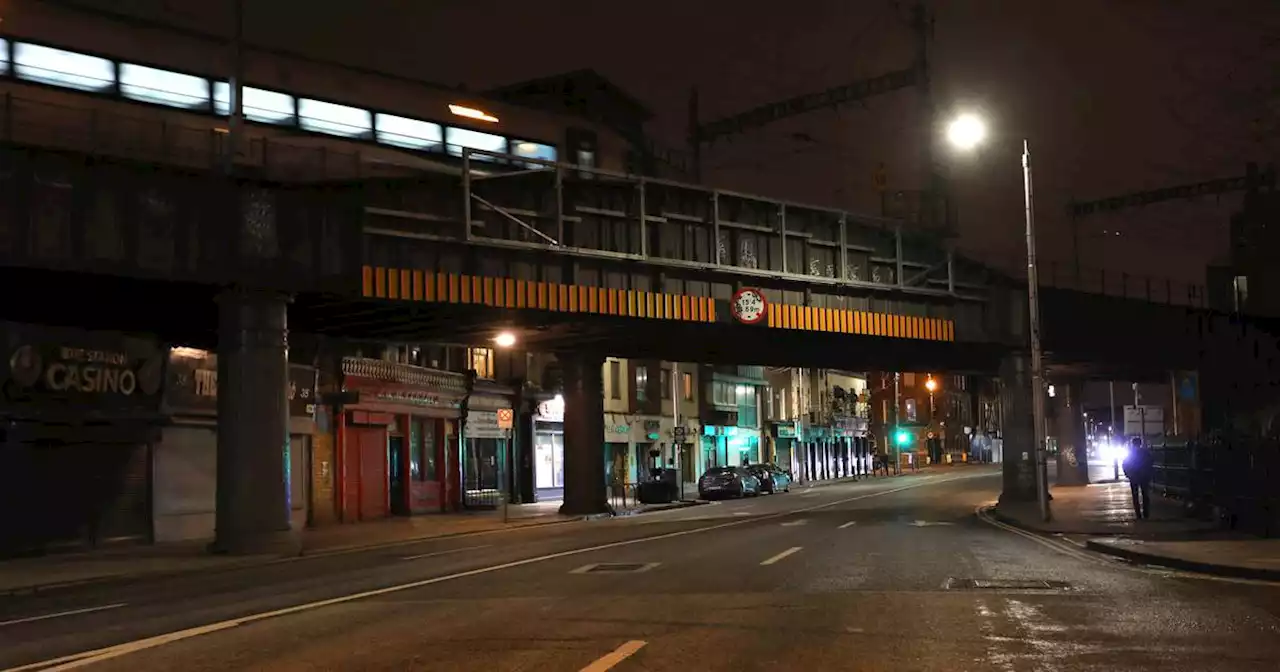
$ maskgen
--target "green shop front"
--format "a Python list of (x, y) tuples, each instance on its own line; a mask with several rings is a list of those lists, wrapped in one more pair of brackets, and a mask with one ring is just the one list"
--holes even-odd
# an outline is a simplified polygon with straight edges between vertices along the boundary
[(702, 463), (703, 471), (717, 466), (736, 466), (760, 462), (761, 434), (759, 428), (753, 428), (730, 426), (704, 425), (702, 433)]

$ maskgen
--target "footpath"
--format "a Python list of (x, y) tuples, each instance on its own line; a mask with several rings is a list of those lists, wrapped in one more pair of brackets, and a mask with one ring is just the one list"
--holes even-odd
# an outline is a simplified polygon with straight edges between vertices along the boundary
[[(0, 560), (0, 596), (40, 592), (73, 586), (211, 571), (289, 561), (298, 558), (341, 554), (462, 535), (577, 522), (611, 516), (569, 516), (558, 514), (559, 501), (509, 506), (505, 522), (501, 510), (393, 518), (347, 525), (337, 524), (301, 531), (301, 553), (287, 555), (273, 554), (241, 556), (215, 555), (207, 552), (207, 540), (149, 545), (123, 545), (92, 550)], [(630, 507), (616, 512), (619, 517), (697, 505), (701, 501), (680, 501), (669, 504)]]
[(1280, 581), (1280, 539), (1264, 539), (1224, 529), (1215, 519), (1189, 516), (1182, 502), (1154, 495), (1150, 517), (1139, 521), (1134, 514), (1129, 483), (1122, 481), (1081, 486), (1052, 488), (1051, 522), (1042, 521), (1036, 502), (1002, 503), (988, 511), (997, 520), (1031, 532), (1082, 539), (1086, 548), (1133, 562), (1221, 576)]

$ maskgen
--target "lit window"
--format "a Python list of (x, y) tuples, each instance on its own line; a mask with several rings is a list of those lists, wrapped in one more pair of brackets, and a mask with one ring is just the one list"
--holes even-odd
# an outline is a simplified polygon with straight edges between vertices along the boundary
[(621, 399), (621, 373), (620, 362), (616, 360), (609, 360), (609, 377), (610, 399)]
[(107, 59), (26, 43), (16, 43), (14, 59), (16, 74), (22, 79), (89, 91), (106, 91), (114, 86), (115, 74), (113, 63)]
[[(243, 94), (243, 111), (246, 119), (263, 123), (280, 124), (292, 123), (295, 117), (294, 97), (287, 94), (248, 86), (242, 88)], [(231, 106), (230, 97), (230, 85), (226, 82), (216, 82), (214, 86), (215, 113), (222, 115), (229, 115)]]
[(670, 370), (663, 367), (660, 371), (660, 397), (665, 400), (671, 398), (671, 383)]
[(425, 151), (438, 151), (443, 143), (443, 130), (441, 125), (434, 123), (392, 115), (379, 113), (374, 117), (377, 134), (377, 141), (384, 144)]
[[(557, 161), (557, 151), (554, 146), (523, 140), (511, 140), (511, 154), (520, 157), (552, 162)], [(549, 167), (544, 164), (533, 162), (518, 162), (522, 166), (535, 169)]]
[[(507, 148), (507, 142), (504, 136), (454, 127), (447, 127), (445, 139), (448, 153), (453, 156), (461, 156), (463, 148), (499, 153), (504, 153)], [(471, 159), (481, 161), (496, 161), (498, 157), (482, 154), (470, 154)]]
[(372, 132), (371, 112), (363, 109), (310, 99), (298, 99), (298, 120), (301, 128), (316, 132), (347, 137), (356, 137), (369, 136)]
[(2, 38), (0, 38), (0, 74), (8, 74), (10, 67), (10, 56), (9, 41)]
[(493, 366), (493, 353), (492, 349), (486, 348), (470, 348), (470, 356), (471, 368), (475, 370), (478, 378), (487, 379), (492, 379), (494, 375)]
[(692, 374), (688, 373), (683, 373), (682, 376), (683, 381), (682, 385), (683, 391), (683, 399), (687, 401), (692, 401), (693, 397), (693, 385)]
[(209, 105), (210, 85), (208, 80), (201, 77), (132, 64), (125, 63), (120, 65), (120, 91), (123, 96), (137, 100), (175, 107), (192, 108), (205, 108)]
[(645, 401), (648, 381), (647, 368), (643, 366), (635, 366), (635, 373), (636, 393), (635, 397), (637, 401)]

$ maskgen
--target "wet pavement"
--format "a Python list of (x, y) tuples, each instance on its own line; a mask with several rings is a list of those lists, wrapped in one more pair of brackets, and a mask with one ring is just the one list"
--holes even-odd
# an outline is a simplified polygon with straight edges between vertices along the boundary
[[(419, 547), (311, 560), (276, 568), (227, 573), (218, 580), (82, 591), (0, 607), (0, 667), (68, 657), (30, 669), (157, 670), (691, 670), (1162, 670), (1280, 670), (1280, 590), (1271, 584), (1197, 578), (1125, 564), (1061, 542), (988, 524), (973, 513), (996, 498), (1000, 480), (994, 468), (966, 467), (583, 525), (558, 526), (426, 543)], [(102, 610), (9, 624), (20, 616), (96, 607)]]

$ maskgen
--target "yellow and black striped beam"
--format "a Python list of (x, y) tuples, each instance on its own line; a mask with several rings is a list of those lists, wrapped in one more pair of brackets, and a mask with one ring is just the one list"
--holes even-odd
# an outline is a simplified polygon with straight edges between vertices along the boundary
[(642, 291), (569, 285), (518, 279), (475, 276), (364, 266), (361, 295), (370, 298), (537, 310), (711, 323), (716, 321), (715, 303), (713, 298)]
[[(582, 286), (514, 279), (365, 266), (363, 270), (362, 295), (369, 298), (605, 315), (711, 323), (717, 322), (716, 301), (708, 297)], [(955, 341), (954, 323), (947, 319), (770, 303), (764, 324), (771, 328), (937, 341)]]
[(951, 320), (903, 315), (783, 304), (769, 304), (766, 323), (769, 327), (787, 329), (939, 341), (955, 341), (954, 324)]

